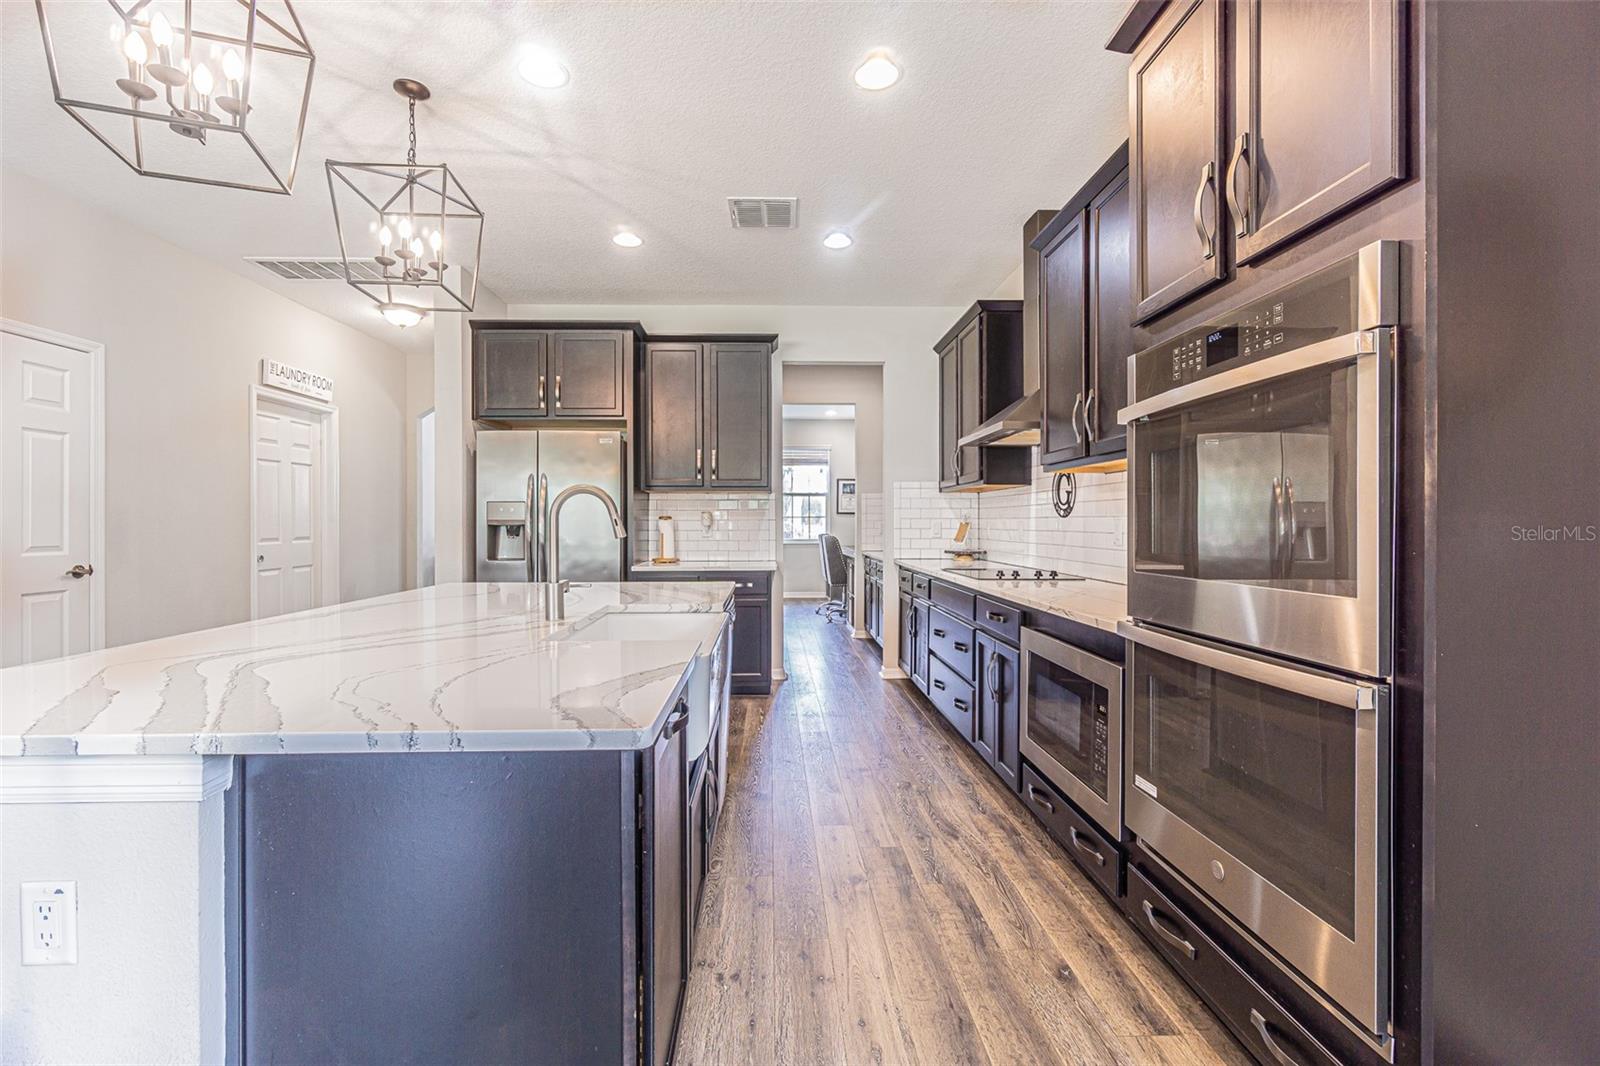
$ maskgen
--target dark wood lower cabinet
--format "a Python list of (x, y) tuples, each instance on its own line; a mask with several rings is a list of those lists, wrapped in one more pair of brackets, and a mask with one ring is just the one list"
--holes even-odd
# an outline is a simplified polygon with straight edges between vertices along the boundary
[(770, 693), (772, 676), (772, 622), (771, 571), (664, 571), (633, 571), (629, 579), (633, 581), (716, 581), (731, 582), (736, 586), (733, 599), (734, 619), (731, 658), (731, 692), (741, 695), (764, 695)]
[(634, 751), (417, 752), (240, 756), (226, 797), (226, 908), (238, 919), (229, 1039), (242, 1062), (559, 1062), (664, 1064), (670, 1058), (688, 970), (696, 855), (703, 863), (706, 792), (691, 800), (683, 733), (675, 723), (684, 705), (674, 696), (674, 709), (653, 747)]
[(1002, 780), (1015, 792), (1021, 788), (1021, 762), (1018, 738), (1020, 723), (1020, 651), (1015, 647), (981, 632), (977, 636), (977, 676), (978, 721), (973, 743)]

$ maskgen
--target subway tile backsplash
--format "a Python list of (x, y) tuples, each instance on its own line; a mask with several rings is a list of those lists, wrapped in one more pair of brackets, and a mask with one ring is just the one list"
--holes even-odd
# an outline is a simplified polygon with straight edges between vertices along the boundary
[(971, 523), (968, 545), (984, 551), (991, 559), (1024, 564), (1040, 564), (1100, 580), (1126, 584), (1126, 474), (1076, 474), (1077, 494), (1073, 514), (1064, 519), (1056, 515), (1052, 502), (1053, 474), (1036, 472), (1032, 486), (974, 494), (940, 493), (936, 482), (897, 482), (894, 486), (894, 553), (905, 558), (937, 556), (953, 544), (950, 539), (960, 520)]
[(677, 542), (677, 556), (686, 563), (706, 561), (771, 562), (775, 560), (776, 516), (771, 493), (634, 493), (634, 561), (642, 563), (660, 554), (660, 540), (656, 520), (663, 515), (673, 515)]

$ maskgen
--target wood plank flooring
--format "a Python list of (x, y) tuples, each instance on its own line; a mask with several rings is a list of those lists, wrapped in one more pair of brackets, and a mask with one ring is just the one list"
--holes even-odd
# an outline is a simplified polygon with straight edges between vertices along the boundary
[(678, 1062), (691, 1066), (710, 1064), (1182, 1064), (1249, 1063), (1249, 1057), (1044, 833), (973, 752), (905, 682), (882, 682), (876, 648), (817, 618), (801, 600), (785, 607), (788, 678), (770, 698), (737, 698), (732, 713), (730, 786), (707, 880), (678, 1046)]

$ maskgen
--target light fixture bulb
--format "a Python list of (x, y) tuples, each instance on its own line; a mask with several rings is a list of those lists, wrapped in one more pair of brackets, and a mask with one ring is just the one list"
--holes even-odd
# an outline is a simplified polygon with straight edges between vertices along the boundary
[(123, 52), (126, 58), (137, 65), (143, 66), (148, 58), (148, 50), (143, 37), (136, 29), (126, 35), (123, 41)]
[(564, 87), (570, 81), (570, 75), (566, 67), (550, 54), (542, 51), (533, 51), (525, 55), (518, 67), (519, 74), (531, 84), (539, 88), (554, 89)]
[(896, 83), (901, 75), (900, 69), (892, 60), (886, 51), (879, 50), (870, 53), (854, 73), (854, 79), (857, 85), (863, 89), (871, 91), (879, 91), (888, 88)]
[(162, 12), (156, 12), (152, 17), (149, 24), (152, 40), (159, 47), (166, 47), (172, 43), (172, 30), (170, 22)]
[(206, 97), (210, 96), (214, 87), (214, 77), (209, 66), (202, 62), (195, 69), (192, 75), (192, 84), (195, 91), (201, 96)]
[(378, 234), (381, 245), (386, 249), (391, 245), (393, 235), (388, 225), (384, 225), (379, 230)]
[(424, 247), (421, 238), (413, 238), (411, 242), (411, 250), (414, 257), (420, 258), (423, 253)]
[(403, 241), (409, 239), (412, 235), (412, 224), (409, 217), (404, 217), (400, 219), (397, 228), (398, 234)]
[(640, 236), (630, 231), (620, 231), (613, 235), (612, 242), (618, 246), (626, 248), (636, 248), (642, 245), (643, 242)]
[(442, 248), (442, 231), (435, 230), (429, 236), (429, 243), (432, 249), (437, 252)]
[(244, 65), (237, 51), (230, 49), (223, 53), (221, 64), (224, 76), (229, 82), (237, 82), (241, 80), (244, 72)]
[(427, 313), (423, 309), (407, 304), (395, 302), (379, 304), (379, 310), (383, 318), (392, 325), (404, 329), (420, 323)]
[(830, 232), (823, 238), (822, 245), (832, 250), (840, 250), (850, 247), (853, 243), (853, 238), (848, 234), (838, 229)]

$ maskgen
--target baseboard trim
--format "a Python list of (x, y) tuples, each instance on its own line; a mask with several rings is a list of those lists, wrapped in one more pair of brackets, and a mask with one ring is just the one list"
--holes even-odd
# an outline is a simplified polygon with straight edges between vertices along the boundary
[(0, 758), (0, 804), (51, 803), (202, 802), (229, 789), (233, 776), (233, 756), (173, 756), (100, 755), (96, 756), (20, 756)]

